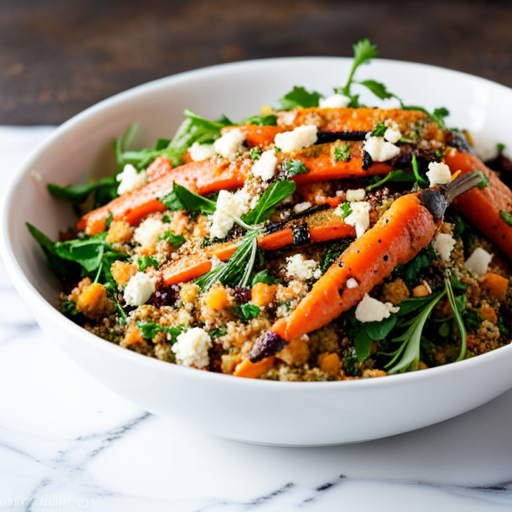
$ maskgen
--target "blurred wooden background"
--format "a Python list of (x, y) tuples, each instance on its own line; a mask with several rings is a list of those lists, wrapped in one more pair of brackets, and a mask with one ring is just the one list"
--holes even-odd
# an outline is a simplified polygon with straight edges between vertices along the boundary
[(423, 62), (476, 74), (512, 87), (512, 1), (430, 0), (423, 2), (404, 1), (268, 0), (167, 0), (0, 0), (0, 124), (59, 124), (83, 109), (115, 93), (150, 80), (199, 67), (240, 60), (282, 56), (314, 55), (347, 56), (351, 54), (351, 44), (363, 36), (378, 44), (383, 58)]

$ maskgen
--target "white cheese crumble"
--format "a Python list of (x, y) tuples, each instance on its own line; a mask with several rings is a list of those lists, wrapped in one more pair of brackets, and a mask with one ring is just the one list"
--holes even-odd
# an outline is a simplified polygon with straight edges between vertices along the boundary
[(195, 141), (189, 149), (189, 153), (192, 160), (197, 162), (198, 161), (203, 161), (213, 157), (215, 154), (215, 152), (213, 144), (200, 144)]
[(358, 284), (357, 280), (353, 278), (349, 278), (347, 281), (346, 286), (347, 288), (352, 289), (358, 287), (359, 284)]
[(212, 271), (223, 265), (223, 262), (215, 255), (210, 259), (211, 267), (210, 271)]
[(364, 149), (370, 156), (374, 162), (384, 162), (393, 158), (400, 154), (400, 148), (391, 143), (386, 141), (383, 137), (370, 136), (364, 143)]
[(124, 299), (126, 303), (131, 306), (139, 306), (145, 304), (147, 301), (156, 290), (155, 280), (143, 272), (138, 272), (131, 277), (124, 291)]
[(134, 233), (134, 240), (139, 243), (143, 247), (148, 248), (153, 246), (157, 242), (159, 237), (163, 235), (168, 229), (168, 227), (158, 219), (153, 217), (150, 217), (142, 222), (136, 229)]
[(176, 360), (179, 364), (190, 367), (203, 368), (209, 365), (209, 359), (208, 350), (212, 347), (212, 342), (208, 333), (203, 328), (195, 327), (187, 331), (178, 335), (176, 343), (172, 346), (172, 350), (176, 355)]
[(428, 170), (426, 174), (428, 178), (430, 183), (430, 187), (433, 187), (437, 185), (446, 184), (451, 181), (451, 173), (449, 168), (446, 164), (438, 162), (430, 162), (428, 168)]
[(214, 142), (214, 151), (221, 156), (231, 160), (235, 158), (244, 151), (243, 143), (246, 137), (240, 129), (236, 128), (230, 130), (225, 134)]
[[(356, 231), (356, 237), (359, 238), (362, 236), (369, 227), (370, 221), (369, 210), (370, 212), (370, 203), (361, 201), (363, 202), (357, 202), (351, 203), (350, 209), (351, 207), (352, 212), (343, 220), (348, 224), (354, 227)], [(340, 206), (336, 211), (337, 212), (341, 213)]]
[(318, 263), (313, 260), (306, 260), (302, 254), (296, 254), (287, 258), (287, 263), (286, 272), (289, 277), (294, 278), (298, 278), (302, 280), (307, 280), (313, 277), (317, 279), (321, 276), (321, 271), (318, 267)]
[(132, 164), (128, 164), (124, 166), (123, 171), (116, 176), (116, 180), (120, 183), (117, 191), (120, 196), (126, 193), (141, 187), (147, 183), (147, 174), (145, 170), (138, 172)]
[(344, 108), (348, 106), (351, 100), (350, 98), (344, 95), (340, 94), (335, 94), (327, 98), (321, 98), (319, 101), (319, 108)]
[(295, 205), (294, 208), (293, 207), (295, 213), (300, 213), (308, 209), (312, 206), (312, 203), (308, 202), (303, 202)]
[(298, 127), (291, 131), (277, 134), (274, 141), (276, 146), (286, 153), (308, 147), (314, 144), (317, 140), (317, 127), (313, 125), (304, 125)]
[(466, 261), (464, 266), (466, 270), (476, 273), (480, 277), (487, 273), (489, 264), (494, 256), (481, 247), (475, 249), (471, 255)]
[(391, 143), (395, 144), (396, 143), (401, 139), (402, 135), (398, 128), (394, 126), (390, 127), (389, 126), (384, 134), (384, 139)]
[(262, 153), (259, 159), (253, 164), (252, 169), (252, 174), (256, 177), (260, 177), (263, 181), (267, 181), (274, 177), (278, 162), (278, 160), (275, 154), (275, 150), (269, 150)]
[(350, 202), (363, 201), (364, 201), (365, 197), (366, 197), (366, 193), (364, 189), (351, 189), (346, 191), (346, 200)]
[(383, 303), (371, 297), (366, 293), (364, 297), (358, 305), (355, 312), (356, 319), (361, 322), (378, 322), (389, 317), (391, 313), (396, 313), (399, 311), (400, 307), (394, 307), (390, 302)]
[(433, 244), (435, 250), (440, 257), (443, 261), (447, 261), (456, 243), (453, 237), (449, 234), (442, 233), (438, 233), (435, 238)]
[(212, 223), (210, 231), (210, 237), (225, 238), (235, 222), (232, 216), (239, 217), (248, 212), (253, 198), (245, 191), (242, 189), (235, 193), (231, 193), (225, 190), (221, 190), (218, 197), (216, 209), (212, 217)]

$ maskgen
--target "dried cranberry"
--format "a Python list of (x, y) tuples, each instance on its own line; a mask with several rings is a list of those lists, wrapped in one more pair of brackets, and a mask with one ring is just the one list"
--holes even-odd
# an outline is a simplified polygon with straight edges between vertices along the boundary
[(172, 306), (177, 300), (179, 296), (179, 287), (175, 285), (170, 286), (161, 288), (156, 291), (152, 296), (149, 301), (150, 304), (157, 306)]
[(245, 303), (250, 301), (251, 299), (251, 288), (249, 287), (236, 287), (233, 291), (232, 293), (236, 300), (240, 302), (241, 303)]

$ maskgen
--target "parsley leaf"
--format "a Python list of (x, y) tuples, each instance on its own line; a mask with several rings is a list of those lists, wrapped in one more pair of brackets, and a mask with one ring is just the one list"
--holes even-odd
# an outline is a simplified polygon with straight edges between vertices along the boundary
[(255, 160), (259, 159), (261, 155), (262, 151), (261, 148), (257, 147), (255, 147), (251, 149), (249, 155), (250, 159)]
[(277, 283), (278, 281), (269, 274), (267, 270), (263, 270), (254, 275), (254, 276), (251, 283), (251, 287), (258, 283), (263, 283), (268, 285), (272, 285)]
[(280, 110), (290, 110), (297, 107), (311, 108), (312, 107), (318, 107), (321, 94), (317, 92), (309, 92), (303, 87), (294, 86), (293, 90), (278, 100), (280, 105)]
[(266, 114), (268, 115), (254, 116), (242, 120), (241, 124), (252, 124), (261, 126), (276, 125), (277, 123), (277, 115), (273, 114)]
[(343, 220), (344, 219), (348, 217), (348, 216), (352, 214), (351, 203), (349, 202), (345, 202), (341, 204), (338, 207), (341, 212), (341, 216)]
[(159, 264), (157, 260), (153, 257), (149, 256), (140, 256), (137, 261), (138, 266), (140, 271), (144, 271), (149, 267), (158, 268)]
[(250, 303), (246, 303), (235, 309), (236, 314), (245, 322), (251, 319), (255, 318), (259, 315), (261, 311), (260, 307)]
[(372, 93), (380, 99), (387, 99), (395, 97), (396, 98), (395, 94), (389, 92), (384, 84), (373, 80), (367, 80), (358, 82), (357, 83), (364, 86), (369, 89)]
[(376, 137), (380, 137), (384, 136), (385, 132), (387, 131), (387, 127), (382, 123), (378, 123), (374, 129), (371, 133), (371, 135)]
[(501, 218), (505, 222), (510, 226), (512, 226), (512, 215), (504, 211), (500, 211), (499, 213)]
[(209, 199), (203, 197), (176, 183), (175, 183), (171, 192), (165, 196), (159, 199), (170, 211), (182, 210), (186, 210), (190, 212), (198, 212), (209, 215), (214, 214), (216, 207), (216, 203)]
[(305, 165), (301, 160), (293, 159), (295, 160), (285, 160), (285, 167), (287, 175), (290, 177), (300, 174), (304, 174), (308, 173), (308, 169)]
[(485, 187), (489, 186), (489, 177), (485, 176), (483, 172), (479, 170), (474, 170), (475, 173), (479, 176), (480, 180), (480, 181), (476, 186), (482, 191)]
[(348, 143), (346, 143), (342, 145), (334, 148), (334, 157), (335, 161), (341, 161), (346, 162), (350, 161), (351, 158), (350, 147)]
[(137, 328), (141, 331), (143, 338), (150, 340), (154, 338), (159, 332), (163, 331), (170, 335), (171, 343), (175, 343), (177, 341), (177, 337), (184, 331), (184, 326), (172, 327), (173, 328), (162, 326), (153, 322), (137, 322)]
[(158, 238), (160, 239), (158, 240), (165, 240), (171, 245), (176, 248), (178, 248), (185, 243), (185, 239), (184, 236), (180, 235), (175, 235), (172, 231), (168, 231)]

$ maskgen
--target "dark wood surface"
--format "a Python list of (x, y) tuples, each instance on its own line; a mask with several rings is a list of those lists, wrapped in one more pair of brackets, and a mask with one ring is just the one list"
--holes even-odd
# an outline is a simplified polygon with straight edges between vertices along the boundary
[(352, 42), (367, 36), (380, 47), (381, 57), (428, 63), (476, 74), (512, 87), (512, 1), (427, 0), (422, 2), (407, 1), (263, 0), (188, 0), (175, 1), (135, 0), (0, 0), (0, 124), (26, 125), (39, 124), (59, 124), (83, 109), (115, 93), (150, 80), (199, 67), (240, 60), (282, 56), (315, 55), (350, 55)]

